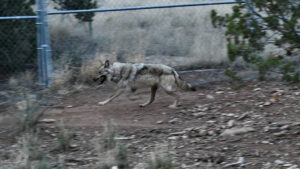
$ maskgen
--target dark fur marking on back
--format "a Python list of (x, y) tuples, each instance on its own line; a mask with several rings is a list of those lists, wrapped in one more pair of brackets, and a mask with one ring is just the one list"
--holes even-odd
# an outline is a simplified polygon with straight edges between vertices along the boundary
[(169, 74), (163, 70), (162, 69), (157, 67), (153, 67), (145, 65), (145, 66), (138, 70), (137, 72), (137, 76), (140, 75), (150, 74), (160, 76), (164, 74)]

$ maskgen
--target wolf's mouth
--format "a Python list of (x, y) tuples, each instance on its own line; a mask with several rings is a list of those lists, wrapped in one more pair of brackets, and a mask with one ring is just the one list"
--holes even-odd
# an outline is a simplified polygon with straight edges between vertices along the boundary
[(98, 84), (100, 85), (104, 83), (106, 81), (107, 77), (104, 75), (101, 76), (97, 78), (92, 79), (96, 82), (96, 81), (100, 82)]

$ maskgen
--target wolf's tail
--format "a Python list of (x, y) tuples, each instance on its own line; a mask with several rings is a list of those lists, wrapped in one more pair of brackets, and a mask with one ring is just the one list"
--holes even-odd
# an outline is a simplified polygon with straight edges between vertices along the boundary
[(179, 88), (180, 88), (187, 91), (196, 91), (196, 88), (189, 83), (188, 83), (181, 79), (181, 78), (175, 70), (172, 71), (175, 78), (175, 81)]

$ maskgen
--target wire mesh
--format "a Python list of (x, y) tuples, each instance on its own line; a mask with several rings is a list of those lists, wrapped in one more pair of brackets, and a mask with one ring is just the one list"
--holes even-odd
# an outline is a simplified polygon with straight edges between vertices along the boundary
[[(36, 30), (35, 19), (27, 19), (23, 20), (19, 19), (18, 20), (13, 19), (9, 20), (0, 20), (0, 73), (0, 78), (7, 78), (12, 74), (16, 72), (23, 71), (27, 69), (33, 69), (37, 67), (36, 60)], [(18, 15), (23, 16), (27, 15), (31, 16), (35, 15), (34, 9), (31, 7), (34, 5), (34, 1), (7, 0), (1, 0), (0, 5), (0, 16), (14, 16)]]
[[(91, 22), (85, 22), (78, 19), (74, 14), (62, 15), (49, 15), (52, 50), (54, 61), (54, 70), (58, 72), (65, 69), (66, 65), (79, 68), (87, 62), (98, 57), (123, 62), (134, 62), (161, 63), (180, 68), (183, 67), (199, 67), (211, 64), (221, 64), (227, 61), (226, 52), (226, 41), (224, 31), (214, 28), (211, 23), (210, 16), (210, 10), (215, 9), (220, 13), (225, 13), (230, 12), (232, 5), (222, 5), (218, 6), (210, 6), (163, 9), (98, 13), (91, 17)], [(173, 1), (147, 1), (129, 0), (119, 1), (115, 0), (107, 1), (102, 0), (97, 2), (97, 7), (102, 9), (111, 8), (159, 5), (187, 3), (207, 2), (203, 0)], [(54, 2), (48, 6), (49, 11), (55, 11), (57, 8)]]

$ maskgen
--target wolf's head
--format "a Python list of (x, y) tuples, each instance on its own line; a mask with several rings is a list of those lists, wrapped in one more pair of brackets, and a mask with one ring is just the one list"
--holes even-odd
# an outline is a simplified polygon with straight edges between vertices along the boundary
[(98, 81), (100, 86), (102, 84), (107, 80), (110, 79), (110, 78), (112, 71), (110, 67), (110, 65), (109, 60), (106, 60), (104, 64), (105, 65), (102, 65), (99, 69), (98, 75), (93, 79), (95, 82)]

